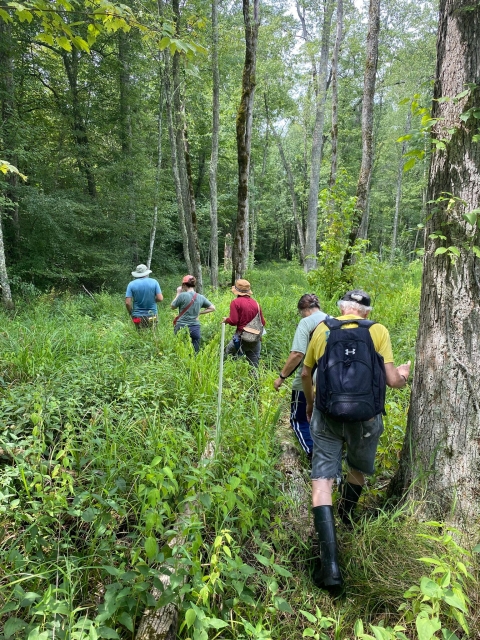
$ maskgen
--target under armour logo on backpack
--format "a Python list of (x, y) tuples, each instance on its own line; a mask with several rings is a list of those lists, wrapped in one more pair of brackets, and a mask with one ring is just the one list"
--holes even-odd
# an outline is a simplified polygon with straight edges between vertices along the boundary
[(355, 355), (355, 351), (356, 351), (355, 349), (349, 350), (347, 349), (349, 348), (345, 349), (345, 355)]

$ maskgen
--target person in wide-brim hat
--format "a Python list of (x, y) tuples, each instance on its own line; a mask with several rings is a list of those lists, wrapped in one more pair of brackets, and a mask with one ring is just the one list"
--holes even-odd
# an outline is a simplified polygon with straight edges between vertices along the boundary
[(242, 279), (237, 279), (234, 286), (232, 286), (231, 290), (235, 295), (240, 296), (253, 295), (253, 292), (251, 290), (249, 281)]
[(253, 293), (250, 287), (249, 281), (242, 279), (237, 279), (231, 290), (236, 297), (231, 302), (229, 316), (222, 319), (225, 323), (237, 328), (232, 339), (227, 345), (225, 352), (227, 356), (230, 355), (235, 358), (244, 355), (249, 363), (254, 367), (258, 367), (259, 360), (261, 349), (261, 335), (259, 340), (255, 342), (247, 342), (241, 337), (246, 325), (249, 323), (259, 314), (262, 326), (265, 322), (261, 308), (257, 301), (251, 297)]
[(158, 315), (158, 311), (157, 302), (163, 301), (163, 295), (158, 281), (148, 276), (153, 272), (144, 264), (140, 264), (131, 273), (134, 279), (129, 283), (126, 291), (125, 300), (126, 308), (131, 317), (134, 324), (138, 329), (156, 326)]

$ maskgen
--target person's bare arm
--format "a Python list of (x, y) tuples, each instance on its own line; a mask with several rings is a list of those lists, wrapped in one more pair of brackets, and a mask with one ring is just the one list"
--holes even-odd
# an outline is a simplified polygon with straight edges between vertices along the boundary
[(282, 384), (285, 378), (287, 378), (298, 366), (305, 354), (297, 351), (291, 351), (280, 373), (283, 378), (279, 376), (274, 382), (274, 388), (278, 391)]
[(306, 400), (306, 410), (307, 420), (310, 422), (313, 410), (314, 392), (313, 384), (312, 379), (312, 368), (307, 366), (304, 364), (301, 375), (302, 381), (302, 385)]
[(125, 300), (125, 305), (129, 314), (130, 316), (132, 312), (132, 297), (126, 297)]
[(215, 307), (216, 306), (212, 305), (211, 306), (201, 310), (198, 315), (202, 315), (210, 313), (215, 311)]
[(157, 293), (155, 297), (155, 301), (158, 302), (164, 301), (163, 300), (163, 294), (161, 293)]
[(385, 363), (386, 381), (388, 386), (392, 388), (400, 388), (404, 387), (407, 383), (410, 372), (410, 367), (411, 363), (409, 360), (408, 363), (400, 365), (396, 368), (393, 363)]

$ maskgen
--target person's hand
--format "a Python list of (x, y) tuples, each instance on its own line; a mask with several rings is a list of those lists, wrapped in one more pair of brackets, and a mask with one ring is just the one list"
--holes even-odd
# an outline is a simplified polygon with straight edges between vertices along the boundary
[(396, 368), (398, 372), (407, 382), (410, 374), (410, 370), (411, 362), (410, 360), (405, 364), (400, 365)]
[(306, 406), (306, 415), (308, 423), (312, 422), (311, 421), (313, 410), (313, 403), (311, 404), (307, 403)]
[(283, 382), (282, 378), (278, 377), (274, 382), (274, 387), (277, 392), (281, 386)]
[(225, 323), (227, 319), (227, 317), (223, 317), (221, 323)]
[(182, 286), (181, 285), (176, 288), (177, 295), (181, 293), (182, 291)]

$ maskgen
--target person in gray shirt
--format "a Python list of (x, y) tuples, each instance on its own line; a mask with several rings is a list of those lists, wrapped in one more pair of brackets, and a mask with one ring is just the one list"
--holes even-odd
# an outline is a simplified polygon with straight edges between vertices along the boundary
[(199, 315), (210, 313), (215, 311), (215, 306), (204, 296), (195, 291), (196, 280), (194, 276), (190, 275), (185, 275), (182, 280), (182, 284), (177, 289), (177, 295), (170, 305), (172, 309), (178, 308), (179, 312), (178, 316), (174, 319), (174, 332), (175, 334), (183, 328), (187, 327), (189, 331), (195, 353), (198, 353), (200, 346), (200, 328)]
[(301, 319), (297, 327), (293, 340), (290, 354), (282, 368), (278, 377), (274, 382), (274, 388), (278, 391), (286, 378), (295, 373), (295, 377), (292, 384), (290, 424), (300, 444), (311, 462), (313, 443), (310, 432), (310, 426), (306, 414), (306, 399), (302, 387), (301, 373), (304, 357), (311, 338), (318, 325), (329, 316), (321, 311), (319, 299), (315, 294), (304, 294), (298, 302), (297, 306)]

